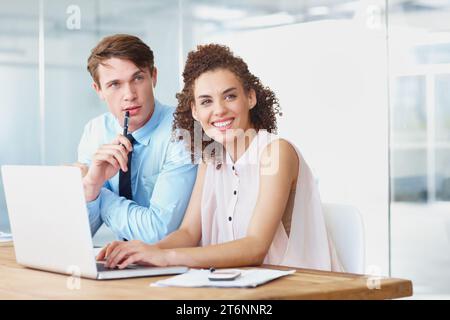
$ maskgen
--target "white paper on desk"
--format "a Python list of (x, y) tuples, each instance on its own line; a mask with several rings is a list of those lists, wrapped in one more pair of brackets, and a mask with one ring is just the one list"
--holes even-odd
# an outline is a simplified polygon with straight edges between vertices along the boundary
[(6, 233), (0, 231), (0, 242), (9, 242), (13, 240), (12, 238), (12, 234)]
[(239, 269), (241, 276), (234, 280), (230, 281), (212, 281), (207, 278), (210, 273), (210, 270), (199, 269), (191, 269), (186, 273), (150, 284), (150, 286), (163, 287), (171, 286), (184, 287), (222, 287), (226, 288), (237, 287), (256, 287), (263, 284), (280, 277), (295, 273), (295, 270), (284, 271), (268, 269), (261, 269), (251, 269), (243, 270)]

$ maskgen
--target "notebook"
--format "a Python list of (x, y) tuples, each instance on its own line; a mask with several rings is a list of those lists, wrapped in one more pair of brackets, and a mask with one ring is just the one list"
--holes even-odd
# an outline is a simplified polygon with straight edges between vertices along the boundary
[[(253, 288), (264, 284), (275, 279), (295, 273), (295, 270), (282, 271), (278, 270), (257, 268), (258, 269), (231, 269), (233, 270), (237, 270), (241, 272), (241, 276), (234, 280), (229, 281), (212, 281), (207, 278), (211, 271), (204, 269), (191, 269), (186, 273), (158, 281), (150, 284), (150, 286), (161, 287), (167, 287), (171, 286), (180, 287), (218, 287), (229, 288), (233, 287), (246, 288)], [(227, 269), (219, 269), (223, 271)]]

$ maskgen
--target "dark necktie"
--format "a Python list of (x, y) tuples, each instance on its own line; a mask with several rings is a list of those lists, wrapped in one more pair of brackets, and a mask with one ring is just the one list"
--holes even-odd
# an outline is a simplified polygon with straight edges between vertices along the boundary
[[(131, 166), (132, 156), (132, 152), (128, 152), (128, 169), (125, 173), (121, 170), (120, 169), (119, 176), (119, 196), (122, 196), (130, 200), (132, 200), (131, 178), (131, 172), (132, 168)], [(127, 137), (131, 143), (133, 146), (135, 142), (136, 141), (131, 134), (128, 134)]]

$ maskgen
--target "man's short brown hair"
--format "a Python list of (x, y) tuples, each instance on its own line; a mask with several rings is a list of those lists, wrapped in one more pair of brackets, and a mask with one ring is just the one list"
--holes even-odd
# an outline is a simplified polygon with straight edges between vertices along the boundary
[(91, 54), (88, 59), (88, 63), (87, 68), (96, 84), (100, 87), (97, 71), (99, 64), (103, 64), (104, 61), (110, 58), (114, 57), (131, 61), (139, 68), (142, 69), (149, 68), (150, 74), (153, 74), (154, 64), (154, 58), (153, 51), (142, 40), (135, 36), (124, 34), (115, 34), (117, 35), (108, 36), (104, 38), (92, 49)]

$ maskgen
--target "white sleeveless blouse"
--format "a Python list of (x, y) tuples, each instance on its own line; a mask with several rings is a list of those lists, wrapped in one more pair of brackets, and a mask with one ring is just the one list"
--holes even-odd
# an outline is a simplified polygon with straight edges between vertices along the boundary
[[(219, 170), (213, 163), (207, 164), (203, 189), (201, 210), (202, 238), (201, 242), (203, 246), (231, 241), (245, 237), (256, 203), (259, 189), (260, 157), (265, 147), (279, 137), (264, 130), (259, 131), (244, 154), (234, 164), (227, 152), (226, 159)], [(297, 153), (299, 160), (299, 175), (297, 182), (293, 207), (289, 238), (281, 220), (269, 250), (264, 260), (264, 264), (282, 265), (301, 268), (317, 269), (331, 271), (343, 271), (332, 242), (328, 236), (323, 215), (319, 193), (311, 171), (295, 145), (291, 143)]]

